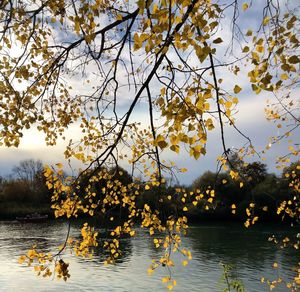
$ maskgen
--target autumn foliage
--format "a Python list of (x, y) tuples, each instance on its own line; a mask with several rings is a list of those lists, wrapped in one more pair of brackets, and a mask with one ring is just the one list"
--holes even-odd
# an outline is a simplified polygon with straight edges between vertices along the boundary
[[(254, 1), (221, 3), (211, 0), (144, 0), (132, 1), (88, 0), (15, 1), (3, 0), (0, 5), (0, 144), (9, 147), (18, 146), (25, 130), (34, 127), (45, 134), (46, 145), (54, 145), (61, 139), (65, 139), (69, 128), (74, 125), (81, 131), (70, 139), (64, 153), (66, 160), (71, 163), (75, 160), (82, 162), (82, 168), (76, 176), (65, 177), (62, 163), (45, 167), (44, 173), (48, 189), (52, 192), (52, 206), (56, 217), (74, 218), (81, 212), (94, 216), (101, 214), (108, 215), (116, 208), (121, 208), (126, 215), (124, 221), (110, 232), (110, 237), (103, 240), (101, 248), (109, 254), (105, 263), (114, 263), (120, 254), (119, 238), (124, 235), (135, 236), (135, 224), (148, 230), (156, 247), (161, 249), (161, 258), (153, 261), (148, 271), (152, 273), (159, 266), (167, 267), (168, 276), (162, 280), (170, 290), (176, 285), (171, 272), (173, 265), (172, 254), (176, 252), (183, 256), (183, 266), (193, 257), (182, 244), (181, 238), (186, 232), (188, 225), (186, 216), (165, 210), (161, 189), (166, 177), (189, 169), (176, 167), (173, 162), (165, 159), (165, 153), (172, 152), (178, 154), (186, 152), (195, 160), (208, 153), (207, 143), (210, 132), (219, 131), (222, 150), (215, 159), (219, 174), (228, 171), (228, 181), (238, 182), (240, 188), (254, 180), (253, 174), (240, 171), (247, 168), (246, 158), (256, 155), (263, 158), (271, 145), (286, 139), (290, 139), (285, 156), (278, 157), (278, 165), (283, 168), (293, 160), (299, 160), (299, 144), (290, 137), (299, 127), (299, 101), (296, 97), (299, 84), (299, 16), (296, 8), (274, 1), (263, 1), (256, 28), (245, 27), (243, 20), (255, 5)], [(236, 116), (240, 96), (245, 89), (239, 81), (244, 76), (252, 95), (267, 94), (270, 98), (265, 110), (267, 119), (284, 129), (283, 134), (269, 138), (267, 149), (257, 150), (249, 136), (240, 130)], [(52, 275), (47, 263), (61, 255), (68, 245), (79, 256), (89, 256), (93, 247), (99, 246), (97, 232), (85, 223), (82, 229), (82, 241), (67, 238), (59, 253), (47, 255), (33, 247), (20, 261), (34, 264), (38, 274)], [(290, 179), (289, 185), (295, 194), (293, 200), (281, 202), (277, 213), (287, 215), (295, 222), (299, 222), (299, 162), (293, 171), (285, 173)], [(212, 186), (204, 193), (198, 189), (187, 191), (180, 188), (172, 201), (182, 197), (182, 212), (188, 211), (188, 202), (200, 202), (205, 200), (212, 205), (215, 199), (215, 191)], [(156, 188), (155, 205), (138, 206), (137, 202), (141, 192)], [(228, 145), (227, 128), (233, 128), (245, 142), (233, 151)], [(245, 224), (248, 228), (258, 221), (254, 201), (245, 208), (248, 218)], [(130, 165), (134, 181), (124, 183), (118, 167), (123, 164)], [(58, 276), (66, 280), (69, 276), (67, 263), (56, 260), (55, 269)], [(222, 36), (222, 28), (226, 21), (230, 32), (229, 41)], [(141, 106), (148, 121), (141, 121), (136, 115)], [(297, 273), (294, 283), (287, 283), (287, 287), (295, 290), (300, 278)], [(233, 85), (227, 86), (228, 79), (235, 80)]]

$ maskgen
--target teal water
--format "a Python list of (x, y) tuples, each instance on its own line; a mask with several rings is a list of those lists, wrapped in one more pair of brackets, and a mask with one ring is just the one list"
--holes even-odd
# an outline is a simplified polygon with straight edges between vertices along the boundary
[[(56, 247), (63, 242), (67, 228), (67, 223), (62, 221), (53, 221), (36, 224), (23, 224), (5, 221), (0, 223), (0, 291), (154, 291), (167, 291), (160, 279), (168, 274), (164, 268), (157, 269), (152, 276), (147, 275), (147, 271), (152, 259), (158, 258), (161, 254), (153, 247), (152, 240), (144, 230), (136, 229), (137, 237), (122, 239), (123, 255), (116, 266), (103, 266), (104, 258), (99, 252), (90, 260), (75, 257), (69, 253), (65, 253), (64, 260), (70, 263), (70, 271), (71, 277), (66, 283), (53, 277), (45, 279), (36, 276), (33, 270), (18, 264), (18, 256), (27, 251), (33, 244), (37, 244), (45, 251), (54, 252)], [(294, 233), (288, 227), (272, 225), (255, 226), (248, 230), (243, 227), (242, 223), (204, 223), (190, 227), (188, 235), (183, 239), (184, 246), (192, 251), (193, 259), (185, 268), (179, 263), (184, 259), (180, 256), (175, 256), (174, 261), (179, 264), (173, 269), (173, 276), (178, 281), (174, 291), (222, 291), (226, 287), (219, 281), (222, 275), (221, 262), (235, 266), (233, 272), (238, 279), (243, 281), (246, 291), (269, 291), (267, 285), (259, 283), (261, 277), (275, 279), (278, 273), (285, 279), (291, 278), (293, 274), (292, 269), (300, 260), (299, 252), (293, 249), (282, 249), (267, 241), (268, 237), (273, 234), (280, 237)], [(71, 228), (71, 236), (78, 236), (78, 228)], [(273, 270), (272, 265), (276, 261), (280, 265), (278, 270)], [(274, 291), (287, 291), (286, 287), (282, 286)]]

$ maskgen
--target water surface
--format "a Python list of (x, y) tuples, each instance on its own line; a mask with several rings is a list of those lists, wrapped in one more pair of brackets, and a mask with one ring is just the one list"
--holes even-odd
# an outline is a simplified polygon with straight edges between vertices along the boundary
[[(162, 291), (167, 291), (160, 279), (168, 274), (164, 268), (157, 269), (151, 277), (146, 274), (152, 259), (158, 258), (161, 254), (152, 246), (152, 240), (144, 230), (137, 229), (137, 237), (122, 239), (123, 255), (116, 266), (103, 266), (104, 256), (99, 252), (90, 260), (75, 257), (69, 253), (64, 254), (64, 260), (70, 263), (70, 269), (71, 278), (66, 282), (51, 277), (46, 279), (36, 276), (32, 269), (18, 264), (19, 255), (26, 252), (33, 244), (37, 244), (45, 251), (55, 252), (55, 248), (64, 241), (67, 229), (67, 223), (63, 221), (52, 221), (35, 224), (24, 224), (4, 221), (0, 223), (0, 291), (7, 291)], [(192, 251), (193, 259), (185, 268), (180, 263), (184, 258), (180, 256), (175, 256), (174, 260), (177, 264), (173, 271), (173, 275), (177, 282), (176, 291), (222, 291), (225, 287), (220, 280), (222, 275), (221, 262), (235, 266), (234, 273), (237, 278), (243, 281), (246, 291), (269, 291), (267, 286), (260, 283), (260, 277), (275, 279), (278, 272), (285, 280), (294, 276), (290, 268), (295, 267), (300, 258), (298, 252), (292, 249), (282, 249), (267, 241), (268, 237), (273, 234), (280, 237), (294, 233), (285, 226), (270, 225), (256, 226), (248, 230), (240, 223), (204, 223), (190, 227), (188, 235), (183, 240), (184, 246)], [(71, 236), (78, 236), (78, 228), (71, 228)], [(278, 271), (272, 268), (273, 262), (278, 262), (279, 266)], [(274, 291), (288, 291), (283, 286)]]

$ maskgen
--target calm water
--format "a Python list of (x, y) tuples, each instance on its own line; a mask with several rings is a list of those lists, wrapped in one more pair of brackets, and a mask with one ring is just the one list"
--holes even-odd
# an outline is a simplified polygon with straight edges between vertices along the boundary
[[(157, 258), (160, 254), (152, 245), (152, 240), (143, 230), (137, 229), (137, 237), (122, 240), (123, 254), (117, 265), (104, 267), (102, 263), (103, 258), (100, 253), (91, 260), (77, 258), (67, 253), (64, 258), (70, 265), (71, 278), (67, 283), (51, 278), (44, 279), (36, 276), (31, 268), (23, 267), (17, 263), (18, 257), (33, 245), (37, 243), (46, 251), (54, 251), (55, 247), (63, 241), (67, 228), (67, 223), (55, 221), (37, 224), (22, 224), (15, 222), (0, 222), (0, 291), (7, 291), (154, 291), (167, 291), (160, 278), (168, 273), (162, 268), (158, 270), (151, 276), (147, 276), (147, 269), (152, 259)], [(273, 261), (279, 262), (279, 272), (285, 279), (293, 275), (288, 268), (295, 266), (300, 259), (298, 252), (294, 250), (280, 249), (266, 240), (272, 234), (280, 236), (291, 233), (283, 227), (279, 228), (274, 225), (257, 226), (249, 230), (245, 230), (241, 224), (225, 223), (210, 223), (191, 227), (188, 236), (184, 238), (184, 245), (192, 251), (193, 259), (186, 268), (179, 264), (174, 270), (174, 276), (178, 283), (175, 291), (222, 291), (225, 287), (219, 282), (223, 271), (220, 267), (220, 262), (234, 265), (236, 274), (243, 282), (247, 291), (268, 291), (267, 286), (260, 283), (260, 276), (273, 279), (278, 275), (272, 268)], [(71, 232), (73, 236), (78, 235), (78, 231), (75, 227)], [(283, 286), (275, 291), (286, 291)], [(174, 260), (179, 262), (183, 259), (179, 256)]]

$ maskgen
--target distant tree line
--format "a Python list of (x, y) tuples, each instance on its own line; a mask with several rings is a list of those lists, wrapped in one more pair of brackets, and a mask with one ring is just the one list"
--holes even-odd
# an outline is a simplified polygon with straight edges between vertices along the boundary
[(46, 187), (43, 172), (43, 164), (41, 160), (36, 160), (31, 159), (27, 160), (21, 161), (19, 165), (14, 167), (11, 175), (7, 178), (0, 178), (0, 201), (13, 201), (21, 203), (26, 202), (49, 202), (49, 193)]
[[(201, 219), (208, 220), (215, 219), (244, 220), (246, 216), (245, 211), (249, 204), (255, 205), (255, 213), (263, 220), (279, 220), (283, 218), (278, 216), (277, 211), (282, 201), (290, 202), (296, 194), (294, 189), (290, 187), (291, 182), (300, 178), (299, 162), (291, 163), (289, 167), (285, 168), (279, 176), (272, 173), (268, 173), (266, 165), (260, 162), (255, 162), (246, 164), (233, 156), (231, 168), (226, 172), (219, 173), (208, 171), (200, 175), (190, 186), (174, 185), (167, 184), (167, 180), (159, 186), (154, 186), (149, 189), (145, 188), (146, 182), (136, 180), (124, 169), (120, 167), (109, 169), (94, 170), (109, 174), (111, 183), (111, 174), (115, 183), (112, 189), (105, 177), (93, 183), (91, 191), (95, 194), (95, 198), (101, 199), (104, 192), (122, 192), (122, 187), (127, 187), (133, 183), (140, 185), (142, 191), (136, 201), (139, 208), (143, 208), (146, 203), (150, 208), (163, 208), (166, 215), (184, 215), (195, 220)], [(26, 205), (34, 206), (38, 211), (40, 206), (47, 207), (49, 214), (53, 212), (50, 208), (51, 202), (51, 194), (45, 184), (44, 170), (42, 161), (30, 159), (22, 161), (19, 165), (14, 167), (9, 178), (0, 178), (0, 218), (3, 214), (3, 206), (9, 202), (15, 206)], [(199, 200), (196, 206), (188, 196), (183, 198), (179, 193), (190, 193), (196, 191), (204, 194), (214, 190), (214, 197), (209, 207), (205, 200)], [(122, 208), (122, 202), (118, 207), (114, 206), (103, 215), (100, 210), (95, 210), (104, 221), (109, 221), (112, 216), (121, 219), (126, 215), (126, 208)], [(230, 173), (232, 167), (239, 172), (239, 179), (233, 180)], [(80, 185), (85, 186), (88, 180), (89, 172), (80, 178)], [(182, 200), (190, 206), (185, 213), (182, 209)], [(85, 211), (78, 215), (85, 216)], [(160, 193), (159, 202), (157, 194)]]
[(0, 217), (14, 217), (18, 215), (24, 215), (28, 213), (36, 212), (40, 211), (44, 213), (46, 211), (50, 212), (51, 195), (46, 186), (43, 171), (43, 164), (41, 160), (28, 159), (20, 162), (19, 164), (12, 169), (11, 175), (7, 178), (0, 177)]

